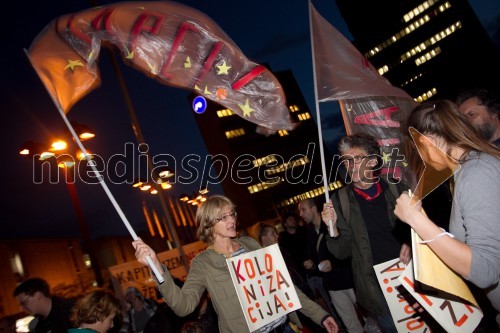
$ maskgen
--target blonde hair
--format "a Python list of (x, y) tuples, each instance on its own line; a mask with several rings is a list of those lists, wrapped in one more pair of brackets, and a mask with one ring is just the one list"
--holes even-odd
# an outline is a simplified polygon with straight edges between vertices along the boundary
[(198, 229), (197, 233), (199, 239), (209, 245), (212, 245), (214, 240), (213, 231), (213, 226), (218, 222), (217, 219), (221, 217), (222, 211), (228, 208), (232, 211), (235, 207), (234, 203), (228, 198), (224, 196), (220, 195), (215, 195), (210, 197), (204, 202), (200, 206), (197, 211), (196, 216), (196, 220), (198, 225)]
[(84, 324), (93, 324), (102, 321), (112, 314), (120, 314), (121, 305), (118, 299), (108, 291), (103, 289), (96, 289), (81, 298), (77, 303), (73, 311), (73, 321), (78, 327)]

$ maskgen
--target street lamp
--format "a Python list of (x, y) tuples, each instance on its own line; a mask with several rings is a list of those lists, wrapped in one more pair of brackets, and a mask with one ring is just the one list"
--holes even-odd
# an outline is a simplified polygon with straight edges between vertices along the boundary
[[(167, 168), (161, 168), (155, 171), (156, 175), (152, 175), (152, 178), (155, 178), (154, 182), (159, 185), (162, 190), (167, 190), (172, 188), (172, 184), (170, 183), (169, 179), (174, 176), (174, 172)], [(137, 179), (132, 186), (138, 188), (143, 191), (148, 191), (152, 194), (158, 194), (157, 187), (148, 180), (142, 179)]]
[[(58, 167), (64, 170), (67, 189), (74, 208), (84, 242), (83, 247), (88, 253), (92, 263), (97, 263), (90, 241), (90, 234), (84, 216), (76, 189), (74, 178), (74, 174), (68, 170), (75, 166), (75, 160), (81, 160), (85, 158), (85, 155), (74, 147), (74, 145), (69, 145), (70, 140), (56, 139), (49, 144), (44, 144), (31, 140), (26, 142), (20, 149), (19, 154), (31, 159), (37, 158), (38, 161), (44, 162), (54, 158)], [(87, 126), (75, 123), (74, 127), (77, 134), (82, 141), (92, 139), (95, 135)], [(98, 265), (89, 263), (92, 266), (97, 284), (101, 285), (103, 281)], [(89, 266), (86, 261), (87, 268)]]

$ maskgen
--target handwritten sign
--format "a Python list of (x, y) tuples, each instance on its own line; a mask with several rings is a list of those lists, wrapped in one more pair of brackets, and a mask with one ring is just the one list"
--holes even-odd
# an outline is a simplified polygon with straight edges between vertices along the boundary
[[(159, 302), (163, 301), (161, 297), (157, 298), (156, 285), (151, 275), (149, 267), (141, 264), (137, 260), (110, 267), (108, 268), (113, 276), (115, 289), (118, 287), (123, 294), (128, 287), (134, 287), (138, 289), (146, 299), (153, 299)], [(186, 280), (187, 270), (183, 263), (178, 249), (173, 249), (168, 251), (162, 252), (157, 255), (161, 263), (166, 266), (172, 276), (183, 281)], [(199, 241), (182, 246), (189, 263), (199, 253), (205, 250), (206, 246), (203, 242)]]
[(476, 306), (470, 305), (461, 299), (437, 290), (432, 294), (426, 291), (425, 294), (415, 290), (415, 282), (413, 272), (413, 268), (410, 264), (403, 272), (398, 279), (401, 283), (420, 304), (447, 332), (454, 332), (458, 333), (473, 332), (483, 317), (482, 311)]
[(424, 320), (421, 315), (412, 308), (413, 299), (402, 285), (398, 279), (405, 270), (405, 265), (397, 258), (374, 266), (377, 278), (387, 302), (396, 327), (399, 332), (432, 332), (429, 326)]
[(295, 311), (301, 308), (300, 302), (280, 251), (278, 245), (275, 244), (270, 246), (234, 257), (227, 260), (228, 265), (232, 280), (234, 285), (248, 326), (250, 331), (254, 331), (290, 312)]

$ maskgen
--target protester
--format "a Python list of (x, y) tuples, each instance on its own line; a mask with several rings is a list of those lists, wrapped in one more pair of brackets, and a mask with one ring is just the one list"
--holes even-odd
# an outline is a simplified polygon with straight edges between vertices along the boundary
[(101, 289), (96, 289), (83, 297), (78, 301), (73, 311), (73, 320), (77, 328), (68, 329), (68, 333), (105, 333), (114, 326), (114, 317), (119, 314), (121, 310), (121, 305), (119, 300), (112, 294), (108, 291)]
[(321, 216), (314, 199), (308, 198), (299, 202), (299, 211), (302, 218), (308, 222), (308, 239), (307, 243), (308, 251), (318, 261), (315, 261), (323, 281), (323, 286), (328, 292), (335, 311), (338, 315), (349, 333), (363, 333), (363, 328), (359, 319), (356, 307), (356, 301), (353, 284), (352, 272), (350, 266), (350, 259), (338, 260), (327, 249), (326, 242), (328, 231), (325, 225), (321, 221)]
[(307, 253), (303, 249), (307, 239), (307, 235), (306, 228), (300, 225), (298, 217), (296, 213), (292, 211), (285, 213), (282, 218), (283, 231), (279, 233), (278, 244), (279, 242), (280, 249), (290, 254), (291, 259), (294, 261), (294, 265), (300, 273), (304, 277), (306, 272), (303, 263), (306, 259)]
[[(449, 226), (450, 233), (445, 232), (437, 226), (422, 212), (420, 202), (411, 205), (408, 193), (403, 193), (397, 201), (395, 213), (400, 219), (412, 227), (415, 231), (447, 266), (467, 280), (484, 289), (494, 308), (500, 312), (500, 286), (499, 282), (500, 270), (500, 150), (489, 144), (476, 132), (466, 117), (460, 113), (457, 106), (450, 101), (442, 100), (419, 105), (411, 114), (406, 125), (407, 140), (405, 149), (410, 166), (417, 176), (421, 176), (425, 167), (437, 170), (449, 169), (454, 171), (455, 186), (452, 209)], [(415, 143), (411, 140), (408, 130), (411, 126), (422, 134)], [(417, 145), (421, 154), (417, 154)]]
[(319, 264), (318, 254), (316, 250), (316, 243), (319, 235), (316, 233), (314, 224), (317, 223), (321, 224), (321, 219), (318, 213), (317, 215), (318, 221), (316, 221), (312, 209), (309, 204), (305, 204), (305, 201), (301, 201), (298, 205), (299, 215), (305, 223), (306, 237), (305, 243), (301, 244), (302, 251), (306, 255), (302, 264), (305, 270), (309, 286), (317, 296), (315, 298), (324, 303), (330, 313), (338, 316), (334, 308), (329, 294), (324, 286), (323, 275), (318, 266)]
[(157, 309), (157, 303), (153, 300), (144, 298), (140, 291), (133, 287), (127, 287), (125, 294), (125, 298), (127, 302), (128, 306), (124, 320), (124, 324), (122, 327), (121, 332), (142, 333), (148, 321), (155, 313)]
[[(307, 282), (307, 278), (305, 275), (304, 270), (297, 266), (295, 261), (288, 251), (280, 247), (280, 251), (282, 255), (293, 283), (298, 288), (311, 299), (315, 299), (315, 294), (310, 288)], [(258, 240), (263, 247), (269, 246), (277, 243), (279, 238), (276, 227), (262, 222), (259, 226)], [(308, 330), (315, 333), (318, 332), (323, 332), (324, 330), (321, 326), (317, 325), (307, 317), (298, 312), (299, 318), (303, 326)], [(342, 332), (342, 327), (339, 327), (339, 331)], [(338, 318), (334, 318), (337, 322), (339, 324)]]
[(384, 332), (397, 332), (389, 308), (375, 274), (373, 266), (397, 258), (407, 265), (411, 258), (411, 249), (408, 244), (410, 233), (403, 223), (398, 222), (393, 210), (401, 185), (396, 186), (394, 178), (390, 181), (377, 176), (377, 171), (380, 164), (380, 149), (374, 137), (364, 133), (359, 133), (341, 138), (338, 149), (342, 157), (342, 164), (347, 170), (349, 182), (346, 186), (334, 192), (331, 201), (325, 204), (321, 216), (327, 227), (332, 220), (334, 232), (334, 237), (327, 236), (327, 246), (330, 252), (338, 259), (345, 259), (351, 257), (351, 263), (357, 302), (368, 312), (367, 316), (375, 316)]
[(496, 146), (500, 148), (500, 98), (487, 90), (481, 89), (476, 89), (463, 92), (457, 97), (457, 104), (459, 108), (459, 112), (465, 116), (468, 120), (480, 133), (484, 138)]
[[(218, 316), (220, 333), (231, 332), (249, 332), (248, 327), (233, 284), (230, 276), (226, 258), (232, 257), (261, 248), (257, 241), (249, 237), (236, 238), (237, 227), (235, 205), (225, 196), (211, 196), (198, 209), (196, 215), (199, 239), (207, 244), (208, 248), (193, 259), (187, 278), (182, 288), (176, 286), (166, 267), (160, 264), (155, 252), (141, 240), (134, 241), (133, 245), (136, 250), (136, 257), (142, 264), (147, 264), (146, 257), (149, 256), (164, 278), (164, 282), (157, 285), (167, 303), (178, 316), (185, 316), (191, 313), (196, 309), (205, 290), (210, 293), (211, 299)], [(338, 328), (333, 318), (329, 315), (318, 305), (306, 297), (300, 290), (296, 288), (302, 307), (300, 311), (325, 327), (328, 332), (338, 332)], [(292, 327), (288, 320), (300, 327), (296, 314), (291, 312), (290, 316), (284, 316), (260, 328), (257, 332), (288, 332)]]
[(17, 300), (23, 310), (35, 317), (29, 324), (30, 332), (39, 333), (67, 333), (67, 330), (72, 327), (71, 322), (71, 310), (76, 301), (72, 299), (64, 299), (59, 297), (51, 296), (49, 286), (47, 282), (40, 278), (29, 278), (24, 281), (15, 288), (13, 295)]
[(279, 247), (291, 278), (294, 284), (298, 287), (310, 298), (314, 298), (314, 294), (307, 284), (307, 280), (303, 269), (296, 265), (296, 263), (292, 255), (288, 251), (288, 250), (281, 247), (278, 242), (279, 238), (277, 231), (275, 226), (263, 223), (262, 222), (259, 226), (258, 242), (264, 247), (272, 245), (278, 243)]

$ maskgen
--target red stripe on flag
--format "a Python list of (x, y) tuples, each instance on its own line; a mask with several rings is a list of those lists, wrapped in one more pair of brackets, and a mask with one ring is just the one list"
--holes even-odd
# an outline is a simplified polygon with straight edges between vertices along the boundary
[(252, 80), (263, 72), (265, 71), (265, 67), (262, 65), (258, 65), (240, 79), (232, 84), (232, 89), (236, 91), (240, 89), (247, 84)]

